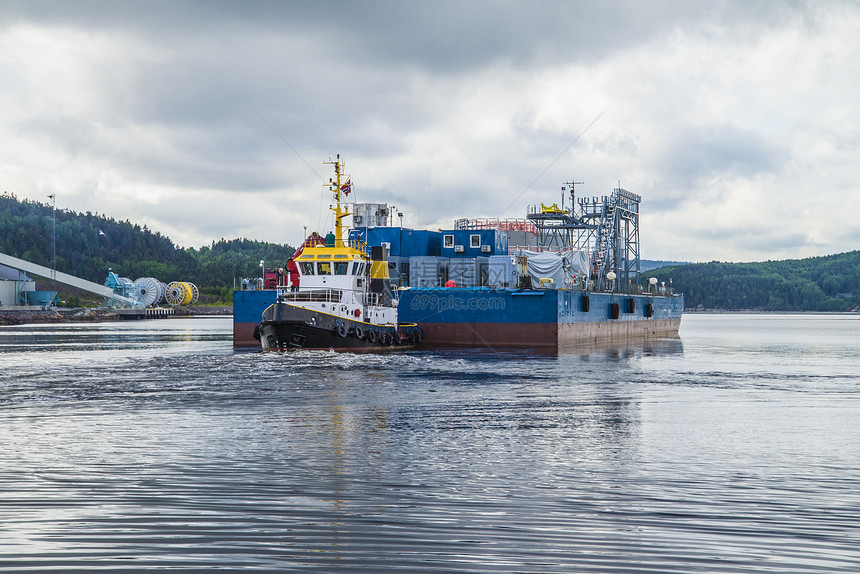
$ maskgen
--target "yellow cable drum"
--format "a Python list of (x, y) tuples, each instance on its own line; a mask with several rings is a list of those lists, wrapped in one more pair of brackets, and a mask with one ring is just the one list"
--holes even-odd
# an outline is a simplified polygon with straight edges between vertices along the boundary
[(174, 281), (167, 285), (164, 297), (167, 303), (174, 306), (180, 306), (191, 305), (197, 302), (199, 294), (197, 287), (193, 283)]

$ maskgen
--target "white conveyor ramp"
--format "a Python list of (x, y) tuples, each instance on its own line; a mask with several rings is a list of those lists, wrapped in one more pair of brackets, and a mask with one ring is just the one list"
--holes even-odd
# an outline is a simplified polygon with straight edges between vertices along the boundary
[(109, 299), (133, 306), (140, 306), (139, 302), (133, 299), (114, 294), (111, 288), (64, 273), (14, 257), (0, 253), (0, 264), (22, 271), (50, 279), (54, 279), (63, 284), (97, 294)]

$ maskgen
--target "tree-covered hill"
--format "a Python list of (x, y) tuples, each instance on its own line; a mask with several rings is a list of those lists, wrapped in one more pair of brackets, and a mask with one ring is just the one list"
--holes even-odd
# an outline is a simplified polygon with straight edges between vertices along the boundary
[(731, 263), (713, 262), (660, 268), (647, 273), (648, 277), (654, 276), (668, 285), (671, 278), (674, 291), (684, 293), (686, 308), (737, 310), (792, 311), (845, 311), (860, 307), (860, 250), (834, 255), (802, 259), (746, 263)]
[[(97, 283), (103, 283), (110, 268), (119, 275), (133, 280), (142, 277), (154, 277), (164, 282), (177, 280), (194, 282), (203, 292), (214, 289), (232, 290), (235, 278), (260, 276), (259, 261), (265, 260), (267, 267), (282, 266), (294, 251), (294, 247), (245, 239), (221, 240), (200, 248), (180, 249), (167, 237), (128, 221), (118, 221), (100, 214), (80, 213), (57, 209), (55, 215), (56, 239), (56, 269)], [(0, 252), (48, 267), (52, 264), (52, 221), (50, 205), (18, 199), (13, 195), (4, 194), (0, 196)]]
[[(267, 267), (282, 266), (294, 251), (294, 247), (245, 239), (220, 240), (199, 248), (180, 249), (167, 237), (128, 221), (119, 221), (97, 214), (56, 210), (56, 240), (57, 270), (103, 284), (109, 268), (121, 276), (133, 279), (151, 276), (165, 282), (177, 280), (194, 282), (202, 292), (227, 303), (236, 278), (260, 276), (259, 261), (265, 260)], [(643, 272), (645, 277), (656, 277), (668, 285), (671, 278), (674, 291), (685, 293), (685, 303), (688, 308), (737, 310), (792, 311), (843, 311), (860, 307), (860, 250), (825, 257), (752, 263), (730, 263), (716, 262), (668, 266)], [(0, 198), (0, 252), (45, 266), (51, 267), (51, 206), (2, 194)]]

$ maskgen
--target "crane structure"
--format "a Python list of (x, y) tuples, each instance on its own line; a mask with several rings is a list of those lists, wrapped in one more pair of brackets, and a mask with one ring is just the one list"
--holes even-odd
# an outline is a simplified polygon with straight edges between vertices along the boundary
[(570, 191), (570, 208), (565, 209), (563, 200), (561, 209), (556, 204), (550, 205), (530, 206), (527, 217), (537, 228), (540, 249), (553, 251), (578, 250), (588, 253), (591, 264), (591, 280), (598, 289), (606, 288), (616, 292), (633, 293), (641, 291), (639, 236), (639, 207), (641, 197), (620, 187), (614, 188), (610, 196), (575, 198), (574, 186), (583, 182), (569, 182), (561, 189)]

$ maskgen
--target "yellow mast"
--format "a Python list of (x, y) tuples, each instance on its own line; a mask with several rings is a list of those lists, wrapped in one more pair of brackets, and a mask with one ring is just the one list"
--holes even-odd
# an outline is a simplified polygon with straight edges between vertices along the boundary
[(341, 160), (339, 153), (336, 157), (335, 162), (328, 161), (323, 163), (335, 165), (335, 174), (336, 176), (334, 180), (330, 179), (328, 185), (330, 189), (335, 195), (335, 207), (329, 207), (334, 212), (335, 224), (335, 247), (344, 247), (343, 234), (343, 226), (342, 219), (351, 214), (341, 205), (342, 185), (342, 169), (345, 165)]

